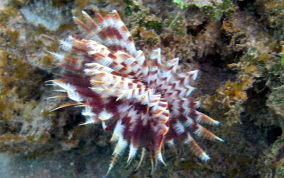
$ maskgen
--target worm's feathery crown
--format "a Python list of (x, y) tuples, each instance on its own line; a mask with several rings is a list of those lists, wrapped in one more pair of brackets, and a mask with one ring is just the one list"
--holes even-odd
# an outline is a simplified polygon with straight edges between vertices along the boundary
[(200, 148), (193, 137), (192, 133), (197, 136), (213, 140), (224, 141), (212, 133), (201, 125), (202, 123), (214, 125), (218, 125), (219, 122), (196, 110), (200, 103), (189, 96), (195, 88), (190, 85), (197, 77), (198, 71), (182, 72), (178, 65), (178, 58), (167, 60), (162, 56), (160, 48), (150, 51), (147, 57), (141, 50), (137, 50), (131, 35), (121, 19), (118, 13), (114, 11), (104, 17), (97, 12), (95, 18), (90, 17), (87, 13), (83, 11), (84, 21), (76, 17), (73, 18), (82, 30), (84, 38), (77, 38), (71, 37), (61, 42), (61, 49), (65, 52), (59, 53), (52, 53), (58, 61), (58, 65), (65, 69), (60, 78), (52, 81), (52, 83), (62, 89), (63, 95), (58, 96), (68, 98), (73, 101), (65, 104), (57, 108), (78, 105), (83, 107), (81, 114), (87, 119), (84, 124), (97, 123), (101, 123), (104, 129), (114, 131), (110, 141), (116, 142), (113, 154), (113, 158), (109, 167), (110, 172), (120, 154), (129, 146), (128, 163), (136, 156), (138, 150), (141, 149), (143, 154), (145, 149), (149, 150), (151, 159), (157, 160), (165, 164), (161, 153), (161, 149), (164, 143), (173, 144), (178, 141), (188, 144), (193, 153), (198, 156), (201, 160), (207, 161), (211, 158)]

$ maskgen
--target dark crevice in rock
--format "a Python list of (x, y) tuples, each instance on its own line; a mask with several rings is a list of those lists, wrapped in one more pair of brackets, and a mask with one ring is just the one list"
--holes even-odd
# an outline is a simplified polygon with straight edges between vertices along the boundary
[(225, 62), (225, 61), (220, 60), (221, 58), (222, 57), (217, 54), (216, 55), (212, 55), (204, 57), (204, 58), (199, 62), (201, 75), (198, 81), (198, 87), (201, 93), (204, 94), (213, 94), (217, 88), (219, 88), (225, 81), (230, 80), (235, 80), (236, 74), (237, 73), (233, 71), (228, 68), (226, 63)]
[(255, 4), (255, 0), (245, 0), (241, 1), (237, 1), (236, 4), (239, 6), (240, 10), (245, 10), (249, 8), (252, 8)]
[(254, 144), (258, 144), (260, 148), (263, 147), (263, 143), (270, 145), (274, 143), (282, 133), (282, 130), (280, 126), (275, 125), (275, 118), (277, 117), (266, 105), (267, 97), (270, 92), (269, 88), (266, 86), (264, 81), (260, 82), (258, 80), (254, 83), (252, 88), (248, 89), (247, 93), (248, 97), (247, 101), (244, 104), (244, 111), (241, 115), (241, 120), (245, 128), (245, 135), (247, 140)]
[(70, 110), (66, 112), (71, 113), (70, 115), (69, 113), (68, 120), (67, 118), (66, 123), (64, 127), (63, 126), (64, 134), (65, 135), (67, 135), (69, 131), (74, 129), (74, 128), (79, 126), (79, 124), (84, 123), (85, 119), (84, 116), (81, 115), (80, 110), (79, 111), (76, 107), (74, 111), (74, 108), (70, 109), (67, 110)]
[(167, 36), (166, 38), (162, 39), (161, 45), (162, 43), (163, 47), (169, 47), (171, 43), (171, 41), (175, 40), (173, 38), (173, 36)]
[(282, 135), (282, 128), (280, 126), (272, 125), (273, 126), (263, 128), (263, 131), (265, 135), (267, 143), (270, 145), (274, 143), (278, 138), (279, 137)]
[(197, 35), (202, 32), (205, 28), (207, 24), (207, 23), (205, 20), (203, 23), (196, 26), (187, 26), (186, 31), (188, 35), (196, 36)]
[(259, 21), (259, 23), (263, 21), (264, 19), (262, 18), (262, 14), (260, 14), (259, 10), (258, 12), (259, 4), (254, 0), (246, 0), (242, 1), (237, 1), (237, 3), (236, 3), (239, 7), (240, 10), (243, 11), (247, 12), (248, 14), (253, 15), (255, 19)]

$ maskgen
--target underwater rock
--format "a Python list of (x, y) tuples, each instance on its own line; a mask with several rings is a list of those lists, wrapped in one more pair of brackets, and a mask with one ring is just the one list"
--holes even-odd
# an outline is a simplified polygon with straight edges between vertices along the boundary
[(63, 8), (56, 7), (54, 6), (52, 1), (50, 0), (40, 0), (36, 1), (30, 1), (27, 5), (23, 6), (20, 10), (27, 22), (36, 26), (37, 26), (41, 25), (47, 29), (52, 31), (56, 31), (61, 25), (69, 23), (71, 14), (69, 11), (68, 5)]
[(267, 103), (268, 106), (278, 114), (284, 117), (284, 87), (282, 84), (282, 86), (275, 88), (274, 87), (271, 93), (268, 98)]

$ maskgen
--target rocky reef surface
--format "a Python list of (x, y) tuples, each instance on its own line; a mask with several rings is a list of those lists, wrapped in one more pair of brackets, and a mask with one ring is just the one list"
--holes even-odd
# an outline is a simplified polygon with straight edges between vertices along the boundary
[(122, 158), (108, 177), (284, 177), (284, 169), (284, 38), (284, 1), (274, 0), (168, 0), (163, 1), (151, 0), (55, 0), (51, 1), (5, 0), (0, 2), (0, 148), (0, 175), (10, 177), (101, 177), (105, 175), (114, 146), (109, 141), (111, 133), (104, 132), (99, 125), (79, 126), (84, 120), (77, 108), (68, 108), (51, 112), (49, 111), (59, 105), (60, 101), (46, 99), (52, 95), (53, 88), (45, 83), (55, 77), (59, 71), (52, 56), (46, 51), (56, 51), (59, 45), (58, 40), (79, 32), (71, 17), (80, 15), (83, 9), (90, 13), (98, 11), (103, 14), (116, 9), (131, 32), (137, 47), (144, 50), (160, 47), (167, 58), (180, 57), (181, 64), (201, 71), (194, 95), (202, 101), (201, 110), (222, 123), (219, 127), (213, 128), (214, 132), (225, 140), (223, 144), (203, 141), (212, 159), (205, 163), (195, 158), (188, 148), (182, 145), (177, 145), (175, 150), (165, 147), (164, 157), (167, 163), (166, 167), (159, 165), (155, 172), (151, 174), (151, 165), (149, 160), (145, 160), (140, 169), (136, 170), (135, 166), (139, 160), (134, 161), (130, 166), (126, 167), (126, 158)]

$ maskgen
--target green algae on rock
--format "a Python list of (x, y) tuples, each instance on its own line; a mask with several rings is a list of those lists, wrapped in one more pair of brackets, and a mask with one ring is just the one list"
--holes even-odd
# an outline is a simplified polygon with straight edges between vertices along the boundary
[(274, 88), (273, 89), (267, 101), (268, 106), (274, 110), (275, 112), (276, 113), (282, 116), (284, 116), (284, 85), (282, 85), (282, 86)]

